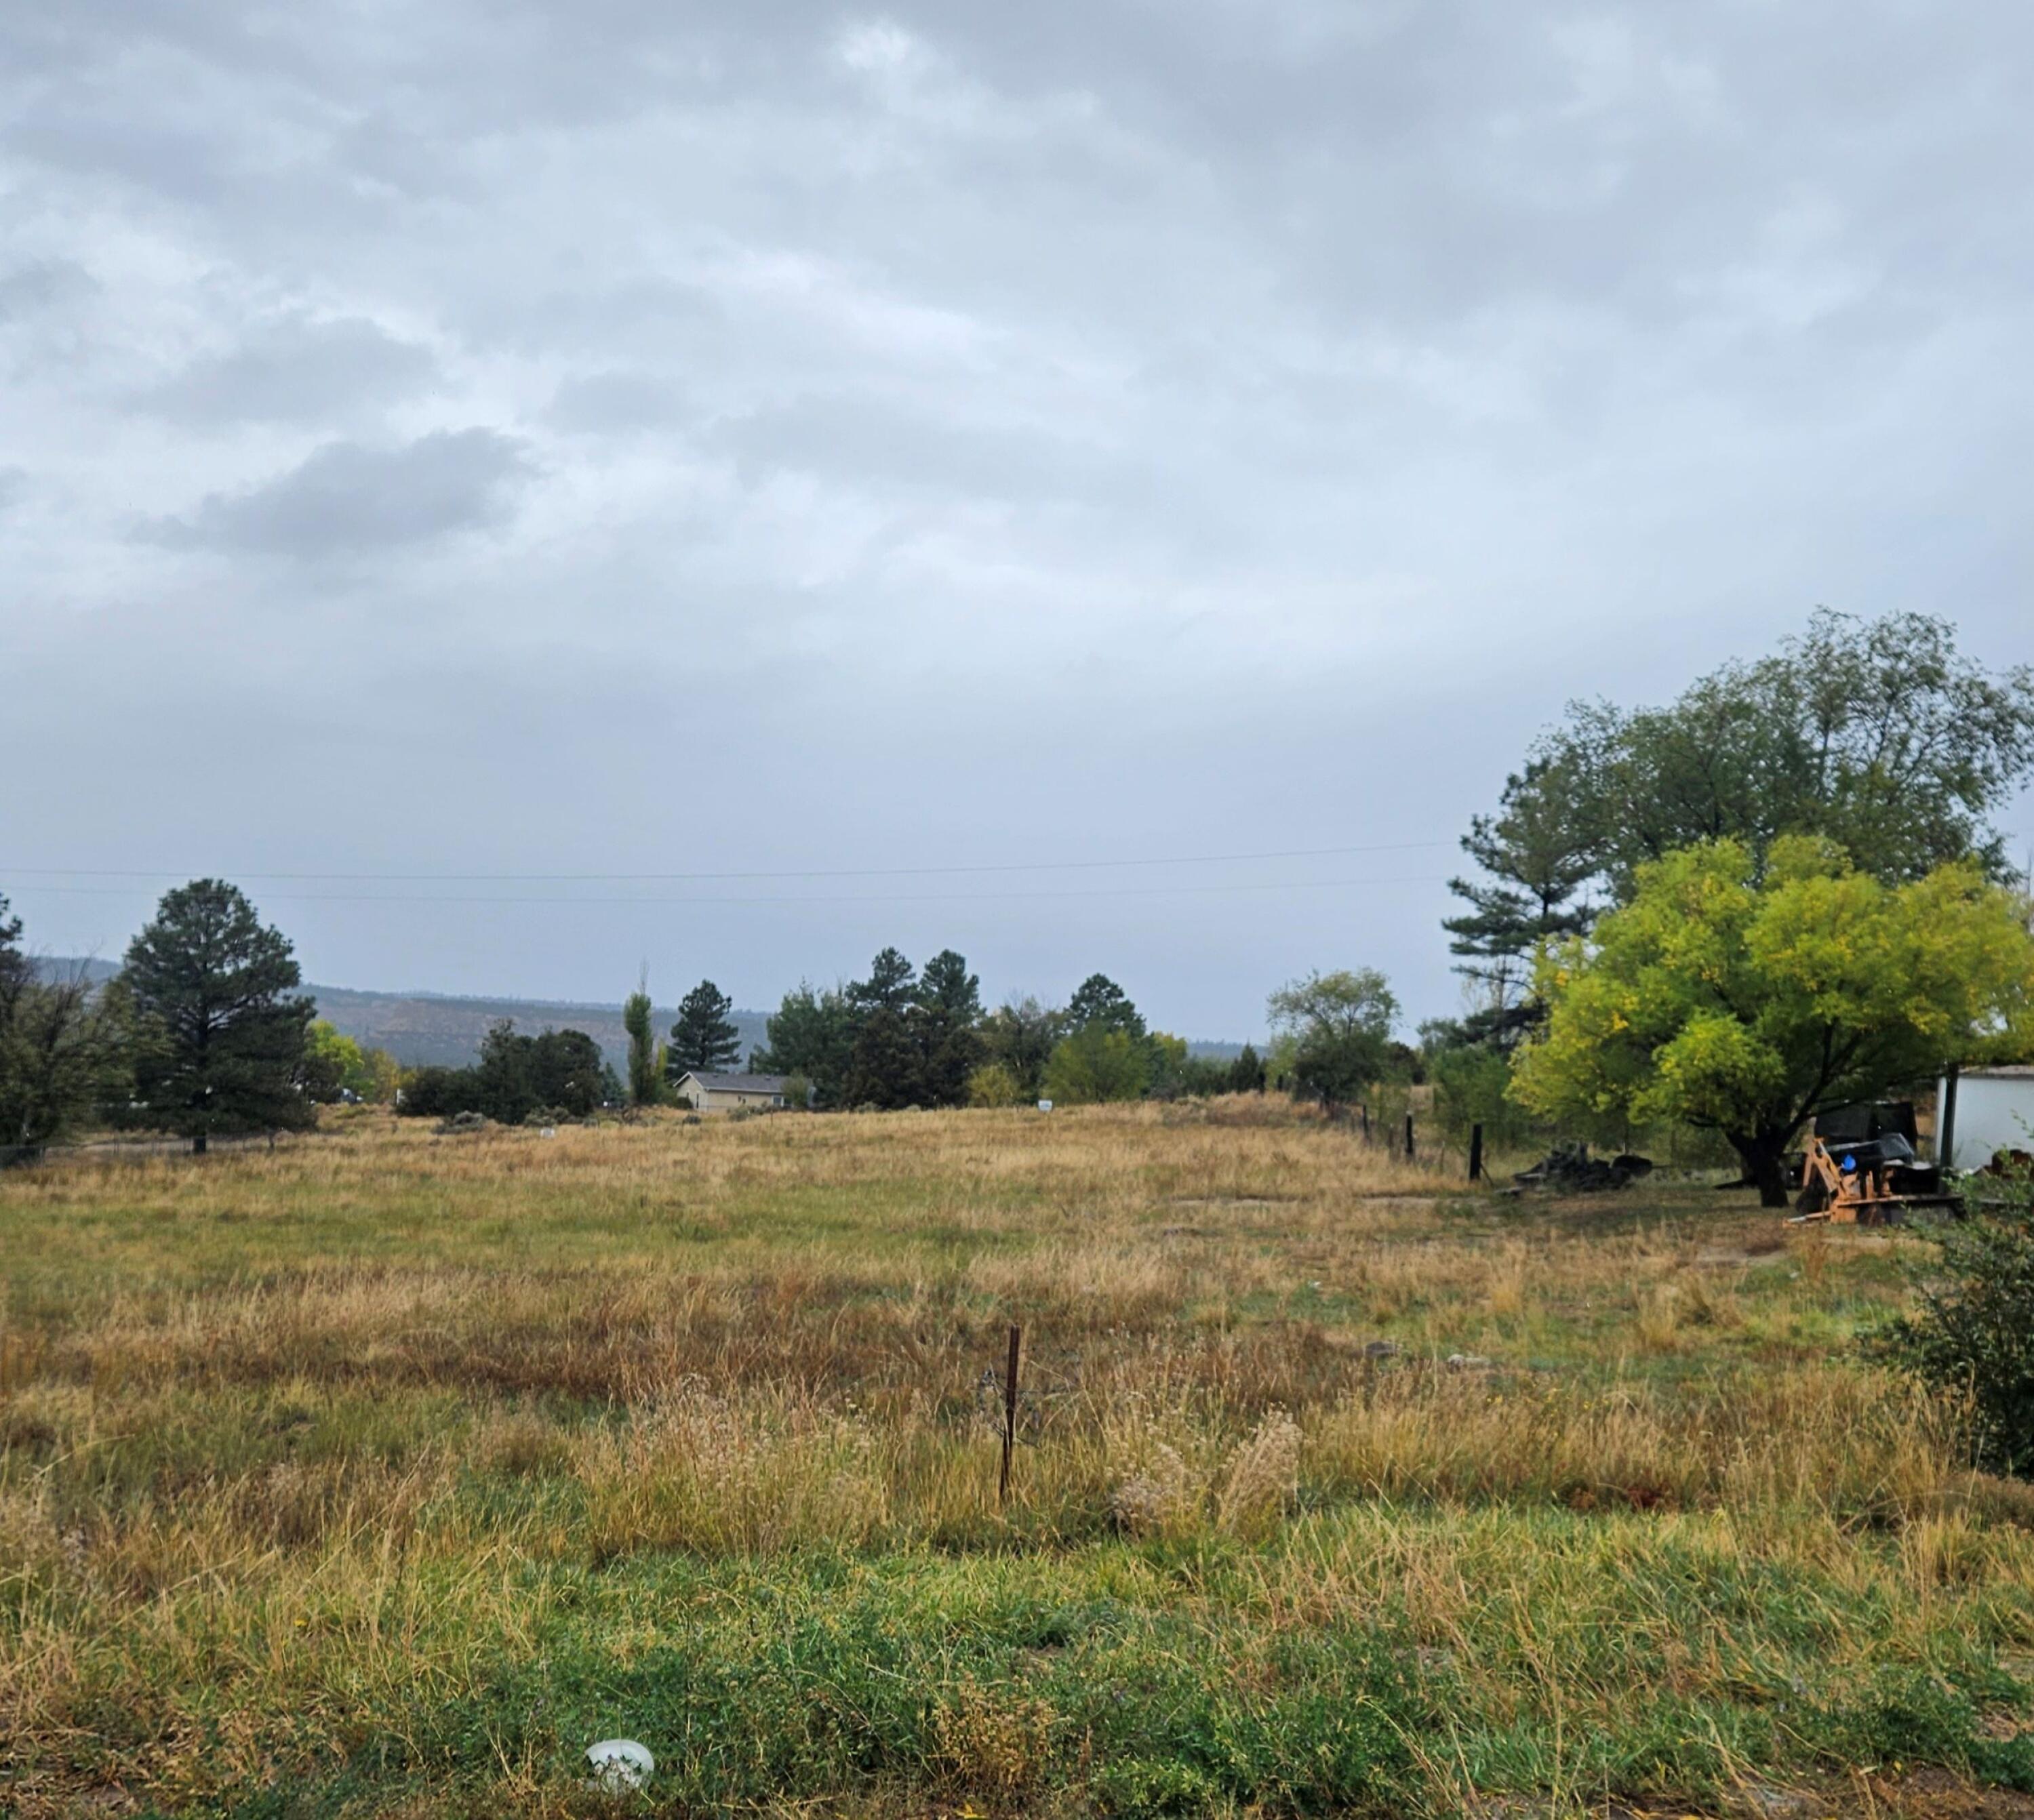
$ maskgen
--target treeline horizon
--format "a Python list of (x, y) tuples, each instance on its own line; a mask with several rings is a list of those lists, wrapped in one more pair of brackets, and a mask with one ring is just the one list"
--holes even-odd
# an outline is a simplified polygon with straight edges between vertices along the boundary
[[(1098, 971), (1061, 1005), (1017, 994), (990, 1011), (963, 954), (944, 948), (918, 968), (895, 946), (879, 950), (865, 978), (786, 992), (745, 1065), (785, 1078), (790, 1102), (818, 1109), (1072, 1103), (1282, 1087), (1334, 1106), (1383, 1083), (1433, 1079), (1456, 1122), (1486, 1122), (1501, 1140), (1557, 1115), (1579, 1134), (1667, 1118), (1724, 1136), (1773, 1192), (1773, 1159), (1833, 1081), (1863, 1093), (1894, 1077), (1857, 1054), (1900, 1054), (1902, 1066), (2034, 1050), (2012, 942), (2007, 841), (1986, 821), (2034, 773), (2034, 668), (1991, 672), (1959, 653), (1948, 621), (1912, 612), (1867, 622), (1820, 610), (1771, 657), (1724, 665), (1658, 710), (1574, 702), (1462, 841), (1479, 875), (1451, 882), (1465, 908), (1443, 923), (1471, 1001), (1463, 1016), (1421, 1024), (1417, 1047), (1399, 1038), (1398, 1001), (1374, 969), (1309, 973), (1270, 994), (1268, 1048), (1215, 1062), (1149, 1024), (1121, 986)], [(702, 979), (660, 1039), (644, 979), (625, 1002), (626, 1080), (584, 1031), (492, 1029), (471, 1067), (410, 1069), (317, 1022), (289, 942), (229, 882), (204, 878), (166, 893), (111, 981), (41, 977), (0, 897), (0, 1148), (31, 1151), (87, 1116), (188, 1134), (299, 1129), (331, 1098), (395, 1099), (410, 1113), (478, 1111), (505, 1121), (666, 1102), (682, 1076), (744, 1066), (729, 998)], [(1721, 903), (1736, 906), (1714, 935), (1722, 953), (1761, 916), (1835, 915), (1908, 946), (1841, 1001), (1778, 972), (1762, 949), (1667, 992), (1676, 961), (1661, 931), (1698, 929)], [(1887, 969), (1926, 970), (1928, 937), (1953, 927), (1983, 942), (1929, 985), (1938, 1035), (1908, 1032)], [(1556, 1086), (1545, 1046), (1566, 1040), (1572, 1080), (1597, 1056), (1619, 1053), (1625, 1074), (1586, 1093)], [(1574, 1035), (1587, 992), (1606, 993), (1612, 962), (1637, 968), (1586, 1043)], [(1675, 879), (1703, 879), (1702, 901), (1674, 899)]]
[(1186, 1039), (1152, 1028), (1123, 988), (1102, 972), (1090, 975), (1063, 1005), (1016, 994), (990, 1011), (963, 955), (944, 949), (918, 969), (894, 946), (875, 955), (867, 978), (820, 990), (802, 980), (766, 1019), (766, 1040), (744, 1058), (730, 999), (707, 979), (685, 995), (662, 1041), (644, 982), (622, 1006), (630, 1041), (625, 1081), (587, 1032), (569, 1028), (526, 1034), (505, 1018), (490, 1027), (471, 1065), (402, 1067), (385, 1050), (364, 1047), (317, 1017), (289, 940), (230, 882), (202, 878), (167, 892), (109, 978), (81, 964), (62, 970), (38, 964), (22, 946), (22, 924), (0, 895), (0, 1156), (31, 1155), (86, 1122), (185, 1136), (201, 1154), (212, 1137), (307, 1129), (321, 1106), (348, 1099), (391, 1104), (406, 1115), (447, 1118), (473, 1112), (505, 1124), (671, 1103), (685, 1076), (743, 1069), (784, 1077), (788, 1105), (813, 1110), (1013, 1106), (1039, 1099), (1068, 1104), (1263, 1090), (1271, 1083), (1329, 1098), (1417, 1058), (1391, 1037), (1398, 1008), (1380, 975), (1314, 974), (1271, 996), (1275, 1037), (1267, 1057), (1247, 1042), (1233, 1058), (1194, 1055)]

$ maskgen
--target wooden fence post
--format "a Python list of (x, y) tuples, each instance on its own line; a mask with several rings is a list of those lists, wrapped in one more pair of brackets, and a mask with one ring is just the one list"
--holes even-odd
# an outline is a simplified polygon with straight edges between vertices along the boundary
[(1468, 1171), (1469, 1180), (1473, 1182), (1480, 1180), (1483, 1171), (1483, 1126), (1480, 1122), (1473, 1124), (1470, 1138)]
[(1937, 1111), (1935, 1149), (1938, 1169), (1945, 1171), (1953, 1167), (1955, 1122), (1960, 1072), (1959, 1065), (1952, 1062), (1945, 1069), (1941, 1099)]
[(1405, 1157), (1409, 1162), (1415, 1159), (1415, 1143), (1413, 1116), (1409, 1111), (1405, 1116)]
[(1012, 1323), (1009, 1331), (1008, 1360), (1004, 1380), (1004, 1419), (999, 1485), (999, 1505), (1007, 1504), (1010, 1485), (1017, 1408), (1021, 1332), (1020, 1326)]

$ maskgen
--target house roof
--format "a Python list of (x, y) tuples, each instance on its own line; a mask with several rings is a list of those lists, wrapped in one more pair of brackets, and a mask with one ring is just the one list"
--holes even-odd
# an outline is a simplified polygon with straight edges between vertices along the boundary
[(708, 1091), (772, 1094), (782, 1094), (786, 1077), (775, 1075), (707, 1073), (689, 1070), (681, 1079), (692, 1080)]

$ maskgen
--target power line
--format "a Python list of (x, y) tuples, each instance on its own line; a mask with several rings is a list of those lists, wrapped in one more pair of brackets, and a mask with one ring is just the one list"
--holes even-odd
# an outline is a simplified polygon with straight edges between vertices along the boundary
[[(1425, 841), (1240, 853), (1045, 862), (1009, 862), (914, 867), (684, 872), (614, 873), (231, 871), (225, 875), (238, 879), (279, 882), (505, 883), (660, 883), (979, 874), (1247, 863), (1430, 849), (1450, 844), (1447, 841)], [(25, 878), (92, 878), (150, 879), (177, 875), (173, 868), (7, 867), (7, 876)]]
[[(999, 904), (1039, 900), (1167, 897), (1180, 895), (1359, 889), (1370, 886), (1447, 882), (1440, 874), (1389, 878), (1255, 882), (1235, 884), (1109, 887), (1096, 889), (1029, 890), (999, 893), (846, 894), (826, 893), (661, 897), (643, 896), (482, 895), (451, 893), (264, 893), (272, 901), (406, 904), (543, 904), (662, 907), (723, 905), (953, 903)], [(32, 889), (54, 893), (122, 897), (132, 896), (131, 890), (116, 888), (42, 885)]]

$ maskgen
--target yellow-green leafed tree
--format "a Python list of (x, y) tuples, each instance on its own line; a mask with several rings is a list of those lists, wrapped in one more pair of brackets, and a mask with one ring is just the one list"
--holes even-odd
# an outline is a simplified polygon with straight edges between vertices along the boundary
[(1788, 837), (1773, 844), (1762, 872), (1745, 846), (1728, 839), (1683, 848), (1638, 870), (1631, 901), (1599, 919), (1592, 934), (1548, 947), (1539, 958), (1537, 984), (1551, 1013), (1541, 1035), (1520, 1052), (1510, 1091), (1521, 1103), (1546, 1118), (1677, 1118), (1724, 1135), (1769, 1207), (1786, 1204), (1781, 1160), (1796, 1132), (1816, 1113), (1980, 1055), (2034, 1006), (2034, 948), (2017, 899), (1986, 879), (1976, 863), (1946, 865), (1897, 886), (1856, 870), (1840, 848), (1809, 837)]

